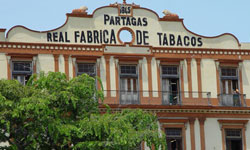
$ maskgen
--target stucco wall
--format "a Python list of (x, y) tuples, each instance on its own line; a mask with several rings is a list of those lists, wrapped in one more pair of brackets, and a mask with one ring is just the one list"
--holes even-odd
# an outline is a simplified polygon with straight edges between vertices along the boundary
[(191, 124), (187, 123), (186, 128), (186, 150), (191, 150), (191, 144), (190, 131), (190, 125)]
[[(162, 89), (158, 89), (158, 78), (159, 78), (161, 77), (158, 77), (157, 68), (157, 63), (155, 58), (152, 58), (151, 64), (151, 68), (152, 80), (152, 91), (157, 91)], [(158, 92), (153, 92), (153, 97), (158, 97)]]
[(217, 98), (217, 89), (216, 72), (216, 68), (215, 61), (211, 59), (202, 59), (201, 62), (201, 76), (202, 86), (202, 90), (205, 92), (211, 92), (211, 98)]
[(5, 54), (6, 53), (0, 53), (0, 79), (7, 79), (8, 78), (7, 73), (7, 58)]
[(115, 93), (116, 87), (116, 76), (115, 71), (116, 67), (115, 69), (116, 65), (115, 64), (115, 59), (112, 57), (110, 57), (110, 89), (112, 92), (111, 91), (111, 96), (114, 97), (116, 96), (116, 91)]
[(102, 56), (100, 60), (100, 77), (103, 85), (104, 95), (105, 97), (107, 94), (107, 90), (106, 92), (107, 88), (106, 75), (106, 62), (104, 57)]
[(69, 79), (72, 79), (73, 77), (73, 64), (72, 57), (69, 57), (68, 61), (69, 63)]
[(187, 97), (189, 96), (188, 90), (188, 86), (189, 80), (188, 82), (187, 68), (187, 61), (185, 61), (187, 60), (183, 61), (183, 67), (182, 65), (183, 69), (183, 81), (181, 82), (184, 82), (184, 89), (185, 93), (184, 96)]
[(199, 121), (200, 120), (196, 119), (194, 124), (195, 132), (195, 146), (196, 150), (201, 150), (200, 137), (200, 128)]
[(51, 54), (38, 54), (37, 67), (37, 73), (41, 73), (39, 72), (44, 71), (46, 73), (50, 72), (49, 71), (53, 72), (55, 71), (54, 64), (54, 56)]
[(5, 32), (0, 32), (0, 41), (5, 41), (6, 40), (5, 37)]
[[(247, 150), (250, 150), (250, 122), (248, 122), (248, 124), (246, 126), (246, 133), (245, 131), (246, 139), (246, 146)], [(249, 119), (249, 121), (250, 121), (250, 120)]]
[(250, 78), (249, 80), (250, 74), (250, 60), (247, 60), (243, 61), (242, 71), (242, 75), (243, 89), (243, 94), (246, 94), (246, 98), (249, 99), (250, 97)]
[(197, 70), (197, 64), (195, 59), (192, 59), (191, 64), (191, 71), (192, 85), (192, 91), (195, 91), (193, 93), (193, 97), (196, 98), (198, 97), (198, 92), (197, 94), (198, 89), (198, 85)]
[(143, 93), (143, 97), (147, 97), (149, 96), (148, 89), (149, 91), (148, 84), (148, 73), (147, 58), (146, 60), (145, 56), (141, 62), (142, 74), (142, 84), (143, 88), (142, 86)]
[(216, 118), (207, 118), (205, 122), (204, 129), (205, 127), (205, 141), (206, 149), (209, 150), (222, 150), (222, 136), (219, 124)]
[(58, 64), (59, 62), (59, 72), (65, 73), (65, 64), (63, 55), (59, 55)]
[[(220, 125), (218, 121), (218, 120), (222, 120), (224, 119), (228, 120), (228, 118), (207, 118), (205, 122), (205, 137), (206, 149), (209, 150), (221, 150), (223, 145), (222, 144), (222, 130), (220, 129)], [(250, 125), (249, 122), (246, 126), (246, 133), (245, 131), (246, 138), (246, 142), (247, 150), (250, 150), (250, 132), (249, 127), (250, 129)], [(232, 119), (232, 118), (229, 120), (246, 120), (246, 118), (242, 118)], [(230, 125), (229, 123), (228, 125)]]

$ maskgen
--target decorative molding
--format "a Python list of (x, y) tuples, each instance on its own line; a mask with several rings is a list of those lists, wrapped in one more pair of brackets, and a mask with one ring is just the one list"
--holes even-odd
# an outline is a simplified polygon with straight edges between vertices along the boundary
[(140, 59), (139, 62), (139, 66), (141, 69), (143, 62), (144, 61)]
[(170, 48), (172, 47), (167, 48), (159, 47), (160, 48), (154, 47), (152, 49), (152, 53), (169, 54), (179, 54), (196, 55), (241, 55), (243, 56), (250, 55), (250, 51), (249, 50), (233, 49), (217, 49), (199, 48), (174, 48), (176, 47)]
[[(69, 44), (71, 45), (64, 44), (60, 44), (40, 43), (26, 43), (6, 42), (0, 42), (0, 49), (19, 49), (40, 50), (50, 50), (54, 51), (55, 50), (78, 51), (99, 52), (103, 52), (105, 48), (106, 45), (89, 45)], [(151, 53), (154, 54), (176, 54), (183, 55), (181, 54), (192, 55), (217, 55), (230, 56), (228, 55), (250, 56), (250, 50), (234, 49), (219, 49), (199, 48), (186, 48), (166, 47), (167, 48), (161, 47), (151, 47)], [(238, 58), (241, 59), (241, 57)]]
[(117, 67), (119, 67), (119, 59), (114, 59), (115, 65)]
[(72, 62), (74, 66), (76, 63), (76, 58), (74, 57), (72, 57)]
[(8, 64), (10, 63), (11, 58), (12, 57), (8, 55), (6, 56)]
[(97, 67), (100, 67), (101, 59), (99, 58), (97, 58), (96, 63)]
[(241, 62), (239, 62), (238, 66), (239, 70), (242, 70), (243, 67), (243, 63)]
[(249, 120), (225, 120), (219, 119), (221, 120), (216, 120), (218, 121), (220, 125), (220, 129), (222, 130), (223, 129), (223, 125), (231, 125), (229, 124), (233, 125), (231, 124), (235, 125), (236, 124), (243, 125), (246, 130), (247, 125), (246, 127), (246, 123), (247, 124)]
[(160, 60), (156, 60), (156, 62), (159, 69), (160, 66)]
[(185, 65), (184, 61), (185, 60), (181, 61), (180, 62), (180, 69), (183, 69), (184, 63)]
[[(147, 112), (160, 113), (183, 113), (198, 114), (228, 114), (245, 115), (250, 115), (250, 111), (249, 108), (246, 110), (234, 110), (226, 109), (228, 110), (211, 109), (158, 109), (160, 108), (151, 109), (136, 107), (134, 109), (140, 108)], [(123, 108), (119, 107), (110, 109), (114, 112), (119, 112), (123, 109), (129, 108), (132, 109), (134, 108), (129, 107), (126, 105), (127, 106)], [(99, 107), (102, 112), (105, 112), (106, 110), (106, 108)]]
[(220, 62), (219, 61), (215, 61), (216, 69), (219, 70), (220, 66)]
[(24, 49), (41, 50), (62, 50), (79, 51), (98, 51), (102, 51), (104, 50), (103, 46), (91, 45), (83, 45), (85, 46), (79, 45), (73, 45), (59, 44), (55, 44), (37, 43), (22, 43), (4, 42), (0, 42), (0, 49), (11, 49), (9, 48), (16, 49)]
[(206, 119), (205, 117), (199, 117), (198, 120), (199, 120), (200, 132), (200, 141), (201, 149), (204, 150), (206, 149), (206, 147), (205, 144), (206, 146), (205, 141), (206, 141), (205, 138), (206, 137), (205, 134), (204, 123)]
[(218, 120), (220, 126), (222, 138), (222, 146), (223, 144), (222, 150), (226, 150), (226, 144), (224, 138), (225, 140), (225, 129), (241, 129), (242, 135), (242, 142), (243, 150), (246, 150), (246, 144), (247, 146), (246, 137), (246, 125), (248, 122), (248, 120)]
[(196, 118), (192, 117), (189, 118), (190, 129), (190, 133), (191, 147), (192, 150), (195, 150), (195, 130), (194, 125)]

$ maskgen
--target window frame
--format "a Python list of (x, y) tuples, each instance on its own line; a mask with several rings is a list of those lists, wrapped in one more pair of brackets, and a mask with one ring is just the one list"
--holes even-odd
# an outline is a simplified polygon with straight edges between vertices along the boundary
[[(160, 66), (161, 70), (161, 73), (160, 71), (161, 75), (161, 79), (164, 78), (176, 78), (180, 79), (180, 67), (177, 65), (169, 65), (161, 64), (161, 68)], [(177, 75), (167, 75), (163, 74), (163, 67), (176, 67), (177, 69)]]
[(161, 128), (164, 133), (165, 133), (165, 129), (168, 128), (180, 128), (182, 132), (182, 150), (186, 150), (187, 149), (186, 146), (186, 125), (188, 121), (187, 119), (176, 119), (178, 120), (172, 119), (162, 119), (164, 120), (159, 120), (162, 125), (161, 125), (162, 127)]
[[(235, 80), (239, 83), (237, 84), (238, 90), (240, 88), (239, 77), (239, 71), (238, 67), (224, 66), (220, 66), (220, 74), (219, 72), (220, 78), (220, 84), (221, 94), (223, 94), (223, 80), (228, 80), (235, 81)], [(222, 73), (222, 69), (236, 69), (236, 76), (235, 77), (231, 76), (226, 77), (225, 75), (223, 78)]]
[[(218, 93), (218, 97), (220, 101), (219, 102), (221, 106), (231, 106), (242, 107), (244, 104), (244, 97), (240, 95), (244, 93), (236, 93), (236, 90), (237, 88), (239, 92), (241, 87), (240, 78), (240, 68), (237, 66), (233, 65), (229, 65), (223, 66), (225, 65), (220, 65), (219, 68), (219, 83), (220, 93)], [(236, 76), (222, 76), (222, 69), (235, 69), (236, 73)], [(234, 100), (234, 98), (235, 94), (240, 94), (239, 96), (239, 100)], [(235, 86), (235, 90), (234, 88)], [(235, 83), (236, 82), (238, 83)], [(231, 99), (233, 100), (230, 100)], [(231, 103), (233, 104), (230, 104)]]
[[(122, 78), (120, 77), (125, 78), (129, 77), (133, 78), (137, 78), (138, 79), (139, 72), (138, 69), (138, 65), (136, 64), (120, 64), (119, 67), (119, 78)], [(135, 74), (131, 74), (121, 73), (122, 70), (121, 67), (125, 67), (126, 66), (135, 66), (136, 68), (135, 69), (136, 73)]]
[[(15, 74), (32, 74), (33, 72), (33, 62), (31, 61), (18, 61), (12, 60), (11, 63), (11, 71), (12, 75)], [(16, 64), (17, 63), (30, 63), (30, 71), (14, 71), (14, 64)]]
[[(229, 66), (220, 66), (220, 79), (223, 80), (239, 80), (239, 71), (238, 67), (235, 67), (231, 66), (233, 67)], [(224, 69), (235, 69), (236, 73), (236, 75), (234, 76), (223, 76), (222, 73), (223, 68)]]
[[(183, 150), (183, 135), (182, 131), (183, 133), (182, 128), (177, 128), (171, 127), (173, 128), (165, 128), (166, 140), (175, 139), (176, 140), (180, 140), (181, 142), (181, 147)], [(167, 131), (167, 130), (171, 130), (172, 129), (180, 130), (180, 135), (176, 136), (178, 135), (172, 135), (168, 136)]]
[(227, 150), (227, 141), (226, 130), (234, 129), (242, 131), (241, 132), (241, 138), (237, 138), (237, 139), (241, 139), (242, 149), (240, 150), (246, 150), (245, 147), (246, 142), (244, 141), (246, 140), (245, 131), (244, 127), (243, 127), (240, 125), (231, 125), (233, 126), (227, 125), (223, 125), (222, 129), (223, 135), (222, 134), (223, 141), (223, 145), (224, 149), (222, 150)]
[[(137, 89), (129, 92), (135, 92), (133, 93), (137, 92), (137, 103), (135, 104), (140, 104), (141, 103), (140, 100), (140, 88), (139, 73), (140, 73), (139, 69), (139, 65), (136, 63), (123, 63), (119, 64), (117, 68), (118, 68), (118, 78), (119, 82), (118, 80), (119, 86), (119, 104), (125, 104), (123, 103), (122, 103), (122, 89), (121, 91), (122, 87), (121, 89), (122, 85), (121, 78), (135, 78), (137, 80), (136, 83), (137, 87), (136, 87)], [(134, 66), (136, 67), (135, 71), (136, 69), (136, 73), (134, 75), (132, 74), (124, 74), (126, 73), (122, 74), (121, 71), (121, 67), (124, 66)], [(133, 104), (135, 103), (129, 103), (125, 105), (131, 104)], [(127, 92), (125, 91), (123, 91), (123, 92)]]
[[(11, 74), (11, 79), (14, 80), (12, 79), (18, 80), (21, 84), (26, 85), (26, 84), (28, 80), (27, 81), (25, 80), (26, 76), (29, 76), (30, 79), (30, 75), (31, 77), (34, 71), (33, 68), (34, 70), (34, 65), (32, 60), (11, 60), (10, 63), (11, 63), (10, 67), (12, 68), (10, 68)], [(17, 63), (29, 63), (30, 65), (30, 71), (14, 71), (14, 64), (16, 64)], [(24, 82), (19, 81), (19, 80), (14, 78), (14, 76), (24, 76)]]
[[(97, 64), (94, 62), (76, 62), (75, 69), (76, 67), (76, 76), (79, 76), (85, 73), (90, 76), (93, 77), (97, 76), (98, 72), (97, 71)], [(79, 68), (78, 65), (81, 64), (85, 64), (90, 65), (94, 65), (94, 69), (95, 75), (91, 75), (85, 72), (79, 72)]]
[[(162, 104), (169, 105), (173, 104), (171, 103), (169, 103), (169, 104), (165, 102), (163, 96), (164, 92), (163, 87), (163, 80), (170, 79), (176, 79), (178, 83), (177, 84), (177, 91), (176, 93), (179, 99), (178, 99), (176, 104), (173, 105), (176, 105), (181, 104), (181, 97), (182, 99), (181, 92), (181, 81), (180, 72), (181, 74), (180, 66), (175, 64), (161, 64), (160, 67), (160, 76), (161, 86), (161, 90)], [(177, 69), (177, 75), (163, 75), (163, 67), (176, 67)], [(167, 92), (171, 92), (169, 91), (164, 91)]]
[(222, 136), (222, 150), (226, 150), (226, 135), (225, 130), (228, 129), (239, 129), (241, 130), (242, 142), (242, 150), (247, 150), (246, 147), (246, 126), (248, 122), (248, 120), (217, 120), (221, 128)]

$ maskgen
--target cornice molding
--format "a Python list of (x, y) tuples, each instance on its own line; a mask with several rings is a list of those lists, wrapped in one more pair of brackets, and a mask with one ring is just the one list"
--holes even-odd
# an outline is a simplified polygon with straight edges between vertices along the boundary
[[(245, 114), (246, 115), (250, 115), (250, 110), (224, 110), (208, 109), (149, 109), (145, 108), (147, 109), (142, 109), (147, 112), (160, 113), (181, 113), (204, 114), (237, 114), (241, 115)], [(111, 111), (114, 112), (119, 112), (123, 109), (140, 109), (138, 108), (127, 108), (123, 107), (125, 108), (111, 108)], [(106, 112), (106, 108), (100, 108), (101, 113), (102, 112)]]

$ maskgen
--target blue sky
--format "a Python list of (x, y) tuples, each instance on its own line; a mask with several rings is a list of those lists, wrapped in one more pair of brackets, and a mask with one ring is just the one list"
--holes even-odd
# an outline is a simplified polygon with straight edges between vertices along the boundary
[[(174, 13), (177, 13), (182, 18), (184, 18), (184, 24), (191, 31), (204, 36), (215, 36), (224, 33), (232, 33), (242, 42), (250, 42), (250, 0), (127, 0), (127, 3), (134, 3), (138, 4), (142, 7), (148, 8), (157, 12), (159, 16), (163, 16), (162, 10), (167, 9)], [(122, 0), (0, 0), (0, 28), (6, 28), (7, 30), (16, 25), (23, 25), (31, 29), (40, 31), (49, 30), (59, 27), (65, 22), (66, 18), (65, 14), (71, 12), (72, 10), (81, 6), (86, 6), (89, 8), (88, 12), (92, 13), (96, 8), (116, 2), (122, 2)]]

